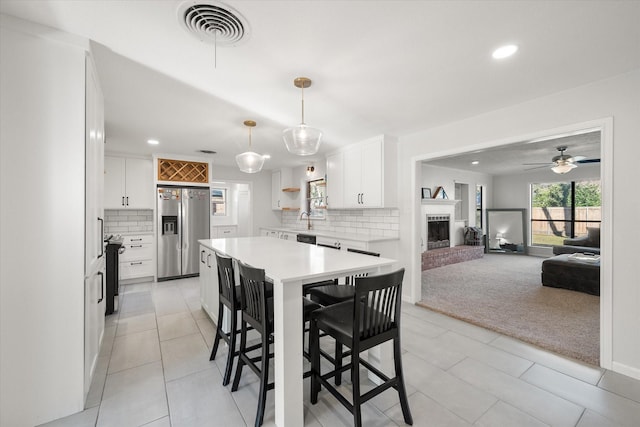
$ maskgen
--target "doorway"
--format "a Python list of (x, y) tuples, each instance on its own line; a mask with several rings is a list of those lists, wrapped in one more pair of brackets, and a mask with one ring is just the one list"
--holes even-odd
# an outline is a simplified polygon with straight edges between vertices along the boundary
[[(508, 149), (527, 141), (531, 150), (535, 147), (537, 141), (541, 143), (563, 134), (583, 132), (587, 130), (600, 130), (600, 175), (602, 187), (602, 203), (603, 219), (602, 223), (603, 237), (601, 245), (603, 255), (601, 273), (601, 288), (599, 321), (600, 329), (599, 341), (600, 353), (600, 366), (610, 369), (611, 361), (611, 306), (612, 302), (611, 291), (612, 283), (611, 276), (612, 272), (610, 247), (612, 239), (610, 229), (612, 184), (611, 178), (612, 174), (611, 156), (612, 152), (612, 119), (603, 119), (598, 121), (588, 122), (509, 139), (485, 144), (481, 146), (474, 146), (448, 152), (414, 157), (413, 167), (414, 187), (416, 191), (425, 186), (423, 181), (422, 170), (423, 161), (434, 162), (443, 159), (468, 155), (485, 150)], [(421, 298), (421, 253), (412, 255), (413, 264), (412, 297), (416, 301)], [(422, 223), (422, 213), (418, 201), (412, 215), (414, 230)], [(420, 248), (420, 234), (413, 232), (412, 237), (412, 248)], [(492, 200), (493, 195), (484, 193), (488, 208)]]

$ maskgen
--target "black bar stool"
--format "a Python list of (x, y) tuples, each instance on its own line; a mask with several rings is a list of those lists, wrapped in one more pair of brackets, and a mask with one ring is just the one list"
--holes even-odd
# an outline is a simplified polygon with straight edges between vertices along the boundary
[[(256, 427), (262, 425), (267, 391), (274, 388), (274, 383), (268, 383), (269, 373), (269, 359), (274, 355), (268, 351), (273, 339), (273, 299), (268, 296), (267, 286), (264, 270), (251, 267), (238, 261), (238, 266), (240, 279), (241, 303), (241, 335), (238, 361), (231, 391), (237, 391), (242, 373), (242, 369), (246, 365), (260, 377), (260, 389), (258, 399), (258, 405), (255, 422)], [(247, 332), (250, 326), (259, 333), (261, 340), (260, 344), (261, 350), (260, 356), (252, 357), (247, 354), (251, 351), (247, 346)], [(256, 364), (260, 362), (260, 367)]]
[[(311, 287), (307, 291), (312, 301), (319, 303), (323, 306), (327, 306), (343, 302), (353, 300), (355, 293), (355, 289), (353, 284), (356, 277), (364, 277), (366, 274), (349, 276), (345, 278), (345, 284), (339, 284), (337, 279), (331, 283), (327, 283), (321, 284)], [(337, 367), (342, 365), (342, 358), (349, 356), (350, 352), (343, 352), (342, 345), (336, 342), (334, 354), (333, 356), (321, 350), (321, 355)], [(367, 255), (379, 257), (381, 254), (372, 252), (348, 248), (347, 251)], [(338, 372), (335, 377), (335, 385), (341, 385), (341, 374)]]
[[(397, 390), (405, 422), (410, 425), (413, 423), (403, 377), (400, 340), (400, 324), (402, 285), (404, 268), (395, 272), (367, 277), (359, 277), (355, 279), (353, 299), (319, 309), (311, 313), (310, 338), (310, 352), (312, 357), (311, 378), (311, 403), (316, 405), (322, 385), (335, 396), (354, 416), (354, 425), (358, 427), (362, 426), (361, 413), (361, 405), (373, 397), (392, 387)], [(351, 361), (348, 365), (336, 367), (332, 372), (321, 374), (319, 344), (320, 330), (331, 336), (338, 342), (351, 349)], [(360, 359), (360, 353), (390, 340), (393, 340), (395, 376), (390, 378), (366, 361)], [(329, 383), (328, 379), (348, 370), (351, 370), (353, 398), (351, 402)], [(360, 379), (359, 368), (361, 364), (384, 382), (361, 396), (360, 390)]]
[[(240, 312), (240, 293), (239, 286), (235, 286), (235, 280), (233, 264), (233, 259), (220, 256), (216, 253), (219, 290), (218, 319), (216, 329), (216, 333), (212, 350), (209, 360), (214, 360), (216, 356), (219, 344), (221, 339), (225, 341), (229, 347), (223, 382), (224, 387), (229, 384), (233, 365), (233, 360), (238, 354), (236, 347), (236, 336), (241, 332), (237, 327), (237, 313)], [(230, 313), (230, 332), (227, 333), (222, 330), (222, 326), (225, 312), (224, 307), (227, 307)]]

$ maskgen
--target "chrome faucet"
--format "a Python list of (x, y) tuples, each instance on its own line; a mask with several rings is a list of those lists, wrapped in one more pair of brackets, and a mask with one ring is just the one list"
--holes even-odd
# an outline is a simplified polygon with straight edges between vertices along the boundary
[(302, 220), (303, 217), (306, 213), (307, 217), (307, 230), (311, 230), (310, 215), (310, 213), (309, 212), (303, 211), (300, 216), (300, 220)]

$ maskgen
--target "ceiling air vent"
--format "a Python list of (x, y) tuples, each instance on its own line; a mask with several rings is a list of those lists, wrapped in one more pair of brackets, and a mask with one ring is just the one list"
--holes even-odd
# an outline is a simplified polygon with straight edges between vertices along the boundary
[(244, 17), (231, 7), (221, 2), (204, 0), (206, 1), (190, 1), (182, 3), (178, 8), (177, 14), (179, 22), (184, 29), (195, 37), (202, 41), (220, 46), (235, 46), (248, 39), (250, 29), (248, 23)]

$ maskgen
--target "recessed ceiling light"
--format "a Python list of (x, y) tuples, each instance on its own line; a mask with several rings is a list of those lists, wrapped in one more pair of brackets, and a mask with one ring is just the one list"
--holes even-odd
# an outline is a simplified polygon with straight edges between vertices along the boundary
[(478, 165), (479, 163), (479, 161), (475, 160), (476, 161), (472, 161), (471, 164), (474, 165)]
[(154, 139), (151, 139), (147, 140), (147, 143), (151, 145), (158, 145), (159, 143), (159, 141)]
[(516, 53), (518, 49), (518, 45), (506, 45), (500, 47), (493, 52), (492, 55), (494, 59), (501, 59), (509, 57)]

